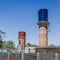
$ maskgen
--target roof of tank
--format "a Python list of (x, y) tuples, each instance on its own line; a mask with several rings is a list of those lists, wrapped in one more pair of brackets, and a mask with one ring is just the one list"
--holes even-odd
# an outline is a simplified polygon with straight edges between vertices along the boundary
[(26, 36), (26, 32), (21, 31), (19, 32), (18, 33), (18, 37), (25, 37)]
[(21, 31), (17, 32), (20, 33), (25, 33), (27, 32)]
[(47, 11), (49, 10), (45, 8), (43, 9), (39, 9), (39, 11), (45, 10), (43, 11)]

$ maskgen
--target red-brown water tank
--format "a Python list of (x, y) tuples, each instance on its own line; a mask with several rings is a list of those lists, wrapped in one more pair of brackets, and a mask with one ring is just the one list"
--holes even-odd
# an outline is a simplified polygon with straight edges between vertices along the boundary
[(25, 32), (18, 32), (18, 38), (25, 38), (26, 34)]
[(18, 42), (20, 46), (21, 44), (24, 48), (25, 46), (26, 40), (25, 42), (26, 38), (26, 33), (24, 32), (18, 32)]

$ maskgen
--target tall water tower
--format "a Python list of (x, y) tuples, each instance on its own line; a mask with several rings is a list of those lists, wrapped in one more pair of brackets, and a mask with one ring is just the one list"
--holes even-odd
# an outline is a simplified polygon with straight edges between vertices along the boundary
[(40, 47), (44, 47), (48, 46), (48, 24), (49, 26), (48, 17), (48, 10), (46, 9), (40, 9), (38, 12), (38, 23), (37, 23), (39, 27), (39, 45)]

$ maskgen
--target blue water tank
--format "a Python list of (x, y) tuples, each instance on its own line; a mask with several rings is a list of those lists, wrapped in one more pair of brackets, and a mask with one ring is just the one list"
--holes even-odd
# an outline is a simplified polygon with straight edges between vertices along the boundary
[(40, 9), (38, 12), (38, 19), (40, 22), (47, 21), (48, 21), (48, 10), (46, 9)]

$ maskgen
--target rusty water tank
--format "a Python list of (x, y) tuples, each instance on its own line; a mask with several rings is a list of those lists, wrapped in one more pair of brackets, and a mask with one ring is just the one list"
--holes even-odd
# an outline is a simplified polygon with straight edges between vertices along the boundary
[(24, 47), (25, 47), (26, 41), (26, 33), (24, 32), (18, 32), (18, 44)]

